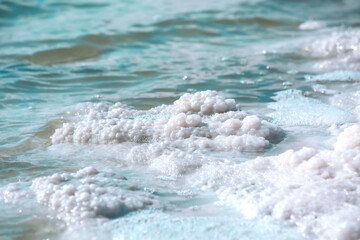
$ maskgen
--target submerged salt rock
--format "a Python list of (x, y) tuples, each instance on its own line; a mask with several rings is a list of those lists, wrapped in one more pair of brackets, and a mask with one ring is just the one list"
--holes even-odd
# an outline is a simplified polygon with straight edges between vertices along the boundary
[(68, 223), (77, 221), (83, 219), (99, 217), (102, 218), (115, 218), (123, 215), (131, 211), (144, 208), (155, 203), (154, 196), (146, 192), (132, 190), (131, 186), (127, 185), (126, 181), (122, 178), (112, 174), (108, 175), (98, 172), (94, 167), (88, 167), (75, 173), (69, 173), (55, 174), (50, 176), (40, 177), (33, 180), (31, 187), (37, 198), (37, 202), (51, 211), (55, 212), (56, 216)]
[(87, 104), (83, 115), (79, 116), (79, 121), (66, 123), (54, 133), (51, 137), (53, 144), (65, 143), (88, 144), (112, 144), (124, 142), (130, 142), (145, 143), (171, 141), (184, 142), (183, 144), (177, 143), (177, 146), (193, 145), (192, 147), (206, 146), (210, 150), (222, 151), (245, 150), (254, 150), (268, 147), (271, 140), (281, 138), (282, 132), (280, 128), (254, 115), (249, 116), (244, 111), (236, 111), (235, 101), (231, 99), (226, 99), (214, 91), (205, 91), (192, 94), (186, 93), (171, 105), (164, 105), (145, 111), (138, 111), (119, 103), (113, 105), (97, 104)]

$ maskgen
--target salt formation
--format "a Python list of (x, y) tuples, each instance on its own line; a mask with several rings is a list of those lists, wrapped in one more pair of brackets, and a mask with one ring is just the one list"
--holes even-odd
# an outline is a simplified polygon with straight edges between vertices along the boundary
[(117, 176), (113, 174), (108, 175), (104, 173), (99, 173), (94, 167), (87, 167), (75, 173), (65, 173), (36, 178), (32, 183), (31, 188), (35, 195), (39, 204), (55, 212), (56, 216), (68, 223), (73, 222), (77, 222), (78, 220), (98, 217), (103, 218), (115, 218), (123, 215), (131, 211), (144, 208), (147, 206), (156, 204), (157, 202), (151, 194), (137, 190), (135, 186), (129, 186), (125, 178)]
[(312, 20), (308, 20), (310, 21), (307, 21), (299, 25), (299, 29), (302, 30), (313, 30), (322, 28), (326, 27), (326, 24), (323, 22)]
[[(90, 236), (96, 239), (129, 239), (164, 240), (180, 238), (181, 239), (193, 240), (197, 239), (218, 240), (238, 239), (245, 240), (267, 240), (271, 239), (282, 240), (304, 240), (300, 236), (296, 236), (293, 231), (265, 221), (259, 222), (241, 218), (242, 217), (229, 215), (223, 216), (179, 216), (158, 211), (147, 211), (145, 210), (126, 219), (121, 218), (111, 222), (107, 222), (105, 226), (99, 231), (98, 229), (91, 229), (92, 235), (86, 234), (90, 232), (88, 228), (84, 236)], [(109, 236), (105, 237), (101, 236), (101, 230), (107, 233), (113, 233)], [(74, 235), (67, 235), (71, 238)]]
[(103, 104), (90, 104), (86, 106), (85, 114), (81, 116), (78, 122), (64, 123), (62, 127), (56, 130), (51, 138), (53, 144), (65, 143), (88, 144), (108, 144), (126, 142), (148, 143), (157, 142), (167, 142), (169, 146), (173, 143), (179, 148), (206, 148), (219, 151), (246, 150), (254, 150), (269, 147), (269, 141), (281, 138), (282, 134), (280, 129), (272, 124), (255, 116), (248, 115), (242, 111), (236, 111), (236, 105), (234, 99), (226, 99), (214, 91), (205, 91), (192, 94), (186, 93), (171, 105), (164, 105), (145, 111), (138, 111), (130, 108), (120, 102), (110, 106)]
[(16, 184), (10, 184), (5, 187), (0, 188), (0, 201), (2, 201), (6, 203), (12, 203), (14, 204), (26, 199), (27, 200), (34, 198), (34, 193), (31, 191), (27, 191), (26, 188), (29, 187), (25, 184), (15, 183)]
[(325, 57), (328, 56), (335, 56), (349, 54), (349, 53), (355, 55), (359, 57), (360, 53), (359, 44), (360, 46), (360, 30), (351, 30), (345, 31), (334, 32), (331, 36), (327, 36), (308, 43), (303, 49), (313, 55)]
[(323, 69), (340, 69), (359, 70), (360, 68), (358, 63), (360, 59), (360, 29), (355, 29), (353, 30), (346, 30), (348, 31), (341, 30), (334, 32), (329, 36), (329, 34), (321, 38), (317, 38), (313, 40), (308, 41), (303, 48), (304, 53), (311, 56), (325, 58), (325, 60), (320, 62), (320, 64), (316, 64), (318, 68)]
[[(241, 150), (245, 149), (248, 150), (262, 148), (266, 147), (268, 144), (268, 140), (261, 141), (256, 137), (249, 135), (244, 135), (242, 136), (219, 136), (213, 139), (194, 139), (178, 140), (170, 142), (166, 141), (161, 143), (145, 144), (133, 147), (127, 156), (128, 162), (138, 165), (147, 165), (149, 168), (167, 175), (176, 176), (188, 174), (194, 172), (210, 161), (212, 161), (210, 157), (206, 157), (200, 150), (207, 149), (211, 149), (215, 151), (222, 151)], [(213, 161), (223, 161), (220, 159), (213, 159)]]
[(345, 81), (349, 82), (354, 81), (360, 81), (360, 72), (354, 71), (336, 71), (334, 72), (326, 73), (313, 76), (307, 75), (305, 77), (306, 80), (312, 82), (312, 81), (316, 81), (320, 82), (322, 81), (326, 82), (337, 81)]
[(355, 240), (360, 239), (360, 137), (360, 125), (355, 125), (345, 129), (338, 137), (333, 150), (320, 150), (312, 148), (303, 148), (297, 151), (289, 150), (275, 157), (259, 157), (254, 160), (239, 164), (219, 163), (210, 163), (202, 168), (190, 181), (214, 190), (224, 202), (235, 205), (241, 212), (250, 217), (257, 217), (270, 216), (296, 225), (309, 238)]
[[(215, 92), (207, 91), (193, 94), (186, 94), (172, 105), (164, 105), (145, 111), (137, 111), (119, 103), (109, 106), (102, 104), (88, 104), (84, 114), (75, 122), (67, 123), (55, 132), (52, 138), (53, 143), (99, 144), (120, 143), (124, 141), (140, 143), (135, 145), (124, 158), (130, 163), (145, 165), (164, 174), (185, 176), (190, 185), (213, 190), (224, 203), (233, 205), (248, 217), (259, 217), (270, 216), (297, 226), (307, 237), (325, 239), (360, 239), (360, 233), (360, 163), (360, 126), (355, 125), (345, 129), (338, 137), (333, 150), (322, 150), (311, 148), (303, 148), (297, 151), (289, 150), (275, 157), (261, 157), (244, 162), (218, 158), (212, 155), (203, 154), (202, 150), (223, 151), (258, 150), (269, 146), (269, 140), (273, 140), (281, 136), (281, 131), (274, 125), (242, 111), (236, 111), (234, 101), (227, 101)], [(94, 184), (91, 179), (92, 170), (86, 170), (86, 177), (79, 173), (52, 176), (36, 179), (32, 186), (39, 202), (56, 212), (60, 218), (71, 219), (87, 217), (122, 215), (126, 211), (142, 208), (149, 204), (154, 204), (154, 200), (150, 195), (118, 188), (107, 191), (102, 199), (96, 190), (83, 194), (82, 190), (83, 186), (87, 189)], [(290, 114), (293, 119), (306, 119), (320, 109), (324, 109), (306, 124), (326, 126), (336, 123), (348, 122), (353, 116), (342, 109), (303, 97), (300, 92), (291, 92), (285, 91), (275, 97), (273, 108), (278, 113)], [(297, 106), (293, 114), (289, 110), (293, 105)], [(341, 113), (341, 122), (336, 122), (339, 114), (334, 113)], [(67, 187), (68, 183), (74, 186)]]
[(337, 150), (346, 150), (355, 149), (360, 150), (360, 126), (358, 125), (354, 125), (345, 129), (338, 137), (337, 141), (334, 145), (334, 148)]
[(132, 163), (136, 165), (147, 165), (149, 168), (170, 176), (176, 176), (188, 174), (193, 172), (202, 167), (203, 164), (208, 162), (210, 159), (202, 154), (191, 153), (189, 149), (189, 151), (185, 151), (171, 147), (165, 143), (159, 144), (141, 145), (132, 148), (127, 156), (127, 160)]
[(235, 100), (231, 99), (225, 99), (221, 96), (215, 91), (211, 91), (207, 90), (209, 91), (199, 92), (192, 94), (186, 93), (178, 100), (173, 103), (175, 107), (174, 111), (178, 113), (180, 112), (187, 113), (199, 113), (203, 115), (207, 115), (215, 113), (221, 113), (226, 112), (231, 110), (235, 110), (236, 105), (235, 104)]
[(330, 126), (333, 124), (342, 124), (356, 121), (356, 116), (351, 112), (336, 106), (323, 103), (321, 101), (303, 96), (301, 91), (297, 90), (287, 90), (276, 93), (278, 94), (273, 99), (277, 101), (268, 104), (268, 106), (275, 111), (268, 114), (268, 116), (272, 118), (274, 123), (289, 126)]

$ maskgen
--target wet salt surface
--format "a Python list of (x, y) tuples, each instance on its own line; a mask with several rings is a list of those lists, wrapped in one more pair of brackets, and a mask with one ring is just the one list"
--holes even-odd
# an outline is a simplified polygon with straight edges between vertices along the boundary
[(139, 191), (139, 187), (127, 182), (125, 177), (116, 175), (111, 173), (99, 173), (94, 167), (88, 167), (73, 173), (59, 173), (49, 176), (40, 177), (33, 180), (29, 190), (24, 190), (15, 185), (11, 185), (2, 190), (1, 198), (5, 202), (9, 203), (22, 201), (26, 199), (36, 198), (37, 203), (50, 211), (50, 214), (55, 214), (57, 219), (63, 220), (68, 224), (75, 224), (82, 220), (96, 217), (108, 219), (116, 218), (126, 214), (129, 212), (144, 208), (151, 205), (158, 205), (153, 195), (143, 191)]
[(289, 150), (275, 157), (260, 158), (240, 164), (231, 164), (207, 165), (193, 180), (198, 181), (201, 186), (207, 186), (218, 193), (220, 199), (235, 206), (247, 216), (252, 217), (267, 216), (293, 223), (305, 234), (309, 237), (318, 237), (328, 239), (358, 239), (360, 235), (360, 229), (358, 220), (359, 208), (359, 192), (358, 188), (359, 182), (359, 125), (354, 125), (345, 129), (339, 136), (334, 146), (334, 150), (321, 150), (306, 147), (297, 151)]
[(0, 39), (0, 170), (0, 238), (41, 239), (121, 239), (241, 239), (360, 239), (359, 206), (359, 90), (359, 2), (354, 0), (334, 1), (221, 1), (196, 2), (187, 0), (170, 4), (164, 1), (149, 1), (122, 3), (110, 0), (101, 2), (83, 1), (75, 3), (64, 0), (58, 1), (0, 2), (0, 26), (7, 37)]

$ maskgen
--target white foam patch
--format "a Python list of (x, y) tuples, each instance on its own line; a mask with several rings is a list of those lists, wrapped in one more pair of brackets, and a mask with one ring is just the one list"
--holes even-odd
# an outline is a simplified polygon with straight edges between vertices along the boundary
[(307, 21), (299, 25), (299, 29), (302, 30), (313, 30), (320, 29), (326, 27), (326, 24), (324, 22), (312, 20), (308, 20), (310, 21)]
[(273, 119), (274, 123), (286, 126), (330, 126), (333, 124), (342, 124), (356, 121), (356, 116), (352, 113), (339, 107), (323, 103), (318, 100), (309, 98), (302, 96), (301, 92), (296, 90), (289, 90), (280, 92), (273, 98), (277, 101), (269, 104), (267, 106), (275, 111), (267, 115)]
[(116, 218), (133, 211), (150, 207), (159, 208), (161, 203), (151, 194), (147, 192), (139, 190), (137, 186), (129, 184), (126, 178), (122, 177), (110, 172), (98, 172), (94, 167), (87, 167), (75, 173), (59, 173), (49, 176), (40, 177), (33, 180), (29, 190), (22, 190), (18, 187), (11, 185), (6, 188), (1, 195), (1, 199), (6, 202), (15, 203), (20, 200), (24, 200), (24, 197), (30, 200), (36, 198), (37, 203), (48, 210), (50, 215), (62, 220), (68, 224), (77, 223), (81, 220), (92, 219), (96, 218), (104, 220)]
[(304, 148), (298, 151), (289, 150), (284, 153), (274, 157), (260, 157), (253, 160), (238, 164), (220, 163), (206, 165), (196, 174), (189, 181), (201, 186), (214, 190), (225, 203), (234, 205), (244, 214), (250, 217), (262, 218), (268, 216), (296, 225), (301, 232), (310, 238), (356, 240), (360, 238), (360, 222), (359, 218), (360, 210), (360, 142), (359, 137), (360, 127), (356, 125), (348, 128), (338, 137), (334, 150), (319, 150), (312, 148)]
[[(119, 103), (113, 105), (97, 104), (88, 104), (83, 115), (79, 116), (78, 121), (64, 124), (61, 128), (57, 129), (51, 138), (53, 144), (65, 143), (86, 144), (112, 144), (124, 142), (135, 142), (140, 143), (155, 142), (178, 141), (177, 146), (196, 147), (207, 148), (211, 150), (224, 151), (264, 149), (269, 146), (271, 140), (281, 138), (282, 132), (278, 127), (253, 115), (248, 115), (242, 111), (235, 111), (235, 101), (231, 99), (226, 99), (214, 91), (205, 91), (192, 94), (186, 93), (171, 105), (164, 105), (145, 111), (138, 111)], [(185, 141), (181, 145), (180, 141)]]
[(306, 75), (305, 78), (308, 81), (313, 82), (317, 81), (315, 82), (340, 81), (348, 82), (355, 81), (360, 81), (360, 72), (354, 71), (334, 71), (334, 72), (316, 75)]

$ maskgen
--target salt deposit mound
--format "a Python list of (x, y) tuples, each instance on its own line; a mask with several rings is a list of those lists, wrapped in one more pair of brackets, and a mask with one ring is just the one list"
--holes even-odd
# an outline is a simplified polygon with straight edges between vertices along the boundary
[(253, 115), (248, 115), (243, 111), (238, 111), (234, 99), (226, 99), (216, 92), (210, 90), (191, 94), (187, 93), (182, 96), (171, 105), (164, 105), (145, 111), (138, 111), (118, 102), (114, 105), (96, 104), (88, 103), (82, 111), (83, 113), (75, 122), (65, 123), (51, 136), (52, 144), (68, 143), (81, 144), (112, 144), (124, 142), (151, 143), (156, 142), (175, 142), (176, 148), (205, 148), (217, 151), (241, 151), (262, 149), (268, 147), (271, 141), (278, 141), (283, 135), (281, 129), (274, 125)]
[(296, 226), (309, 238), (355, 240), (360, 239), (360, 223), (359, 219), (360, 209), (360, 126), (355, 125), (345, 129), (338, 137), (333, 150), (320, 150), (312, 148), (303, 148), (297, 151), (289, 150), (277, 156), (271, 157), (259, 157), (253, 160), (238, 164), (223, 163), (219, 162), (205, 165), (189, 181), (196, 182), (200, 187), (213, 189), (222, 201), (235, 207), (248, 217), (261, 217), (268, 216), (285, 221)]
[(316, 64), (316, 69), (321, 70), (330, 69), (333, 71), (334, 69), (345, 70), (359, 70), (360, 68), (359, 64), (360, 56), (360, 29), (346, 30), (341, 30), (341, 29), (321, 37), (317, 37), (310, 40), (303, 46), (302, 50), (305, 55), (325, 59)]
[(81, 220), (92, 219), (100, 219), (104, 220), (116, 218), (133, 211), (150, 207), (159, 208), (160, 205), (153, 195), (147, 192), (139, 190), (137, 186), (130, 183), (125, 178), (109, 172), (98, 172), (94, 167), (88, 167), (73, 173), (57, 173), (50, 176), (39, 177), (33, 180), (30, 188), (22, 189), (13, 185), (8, 186), (0, 195), (0, 200), (11, 203), (19, 203), (24, 197), (28, 201), (35, 199), (41, 208), (45, 208), (49, 215), (62, 220), (68, 224), (77, 223)]

